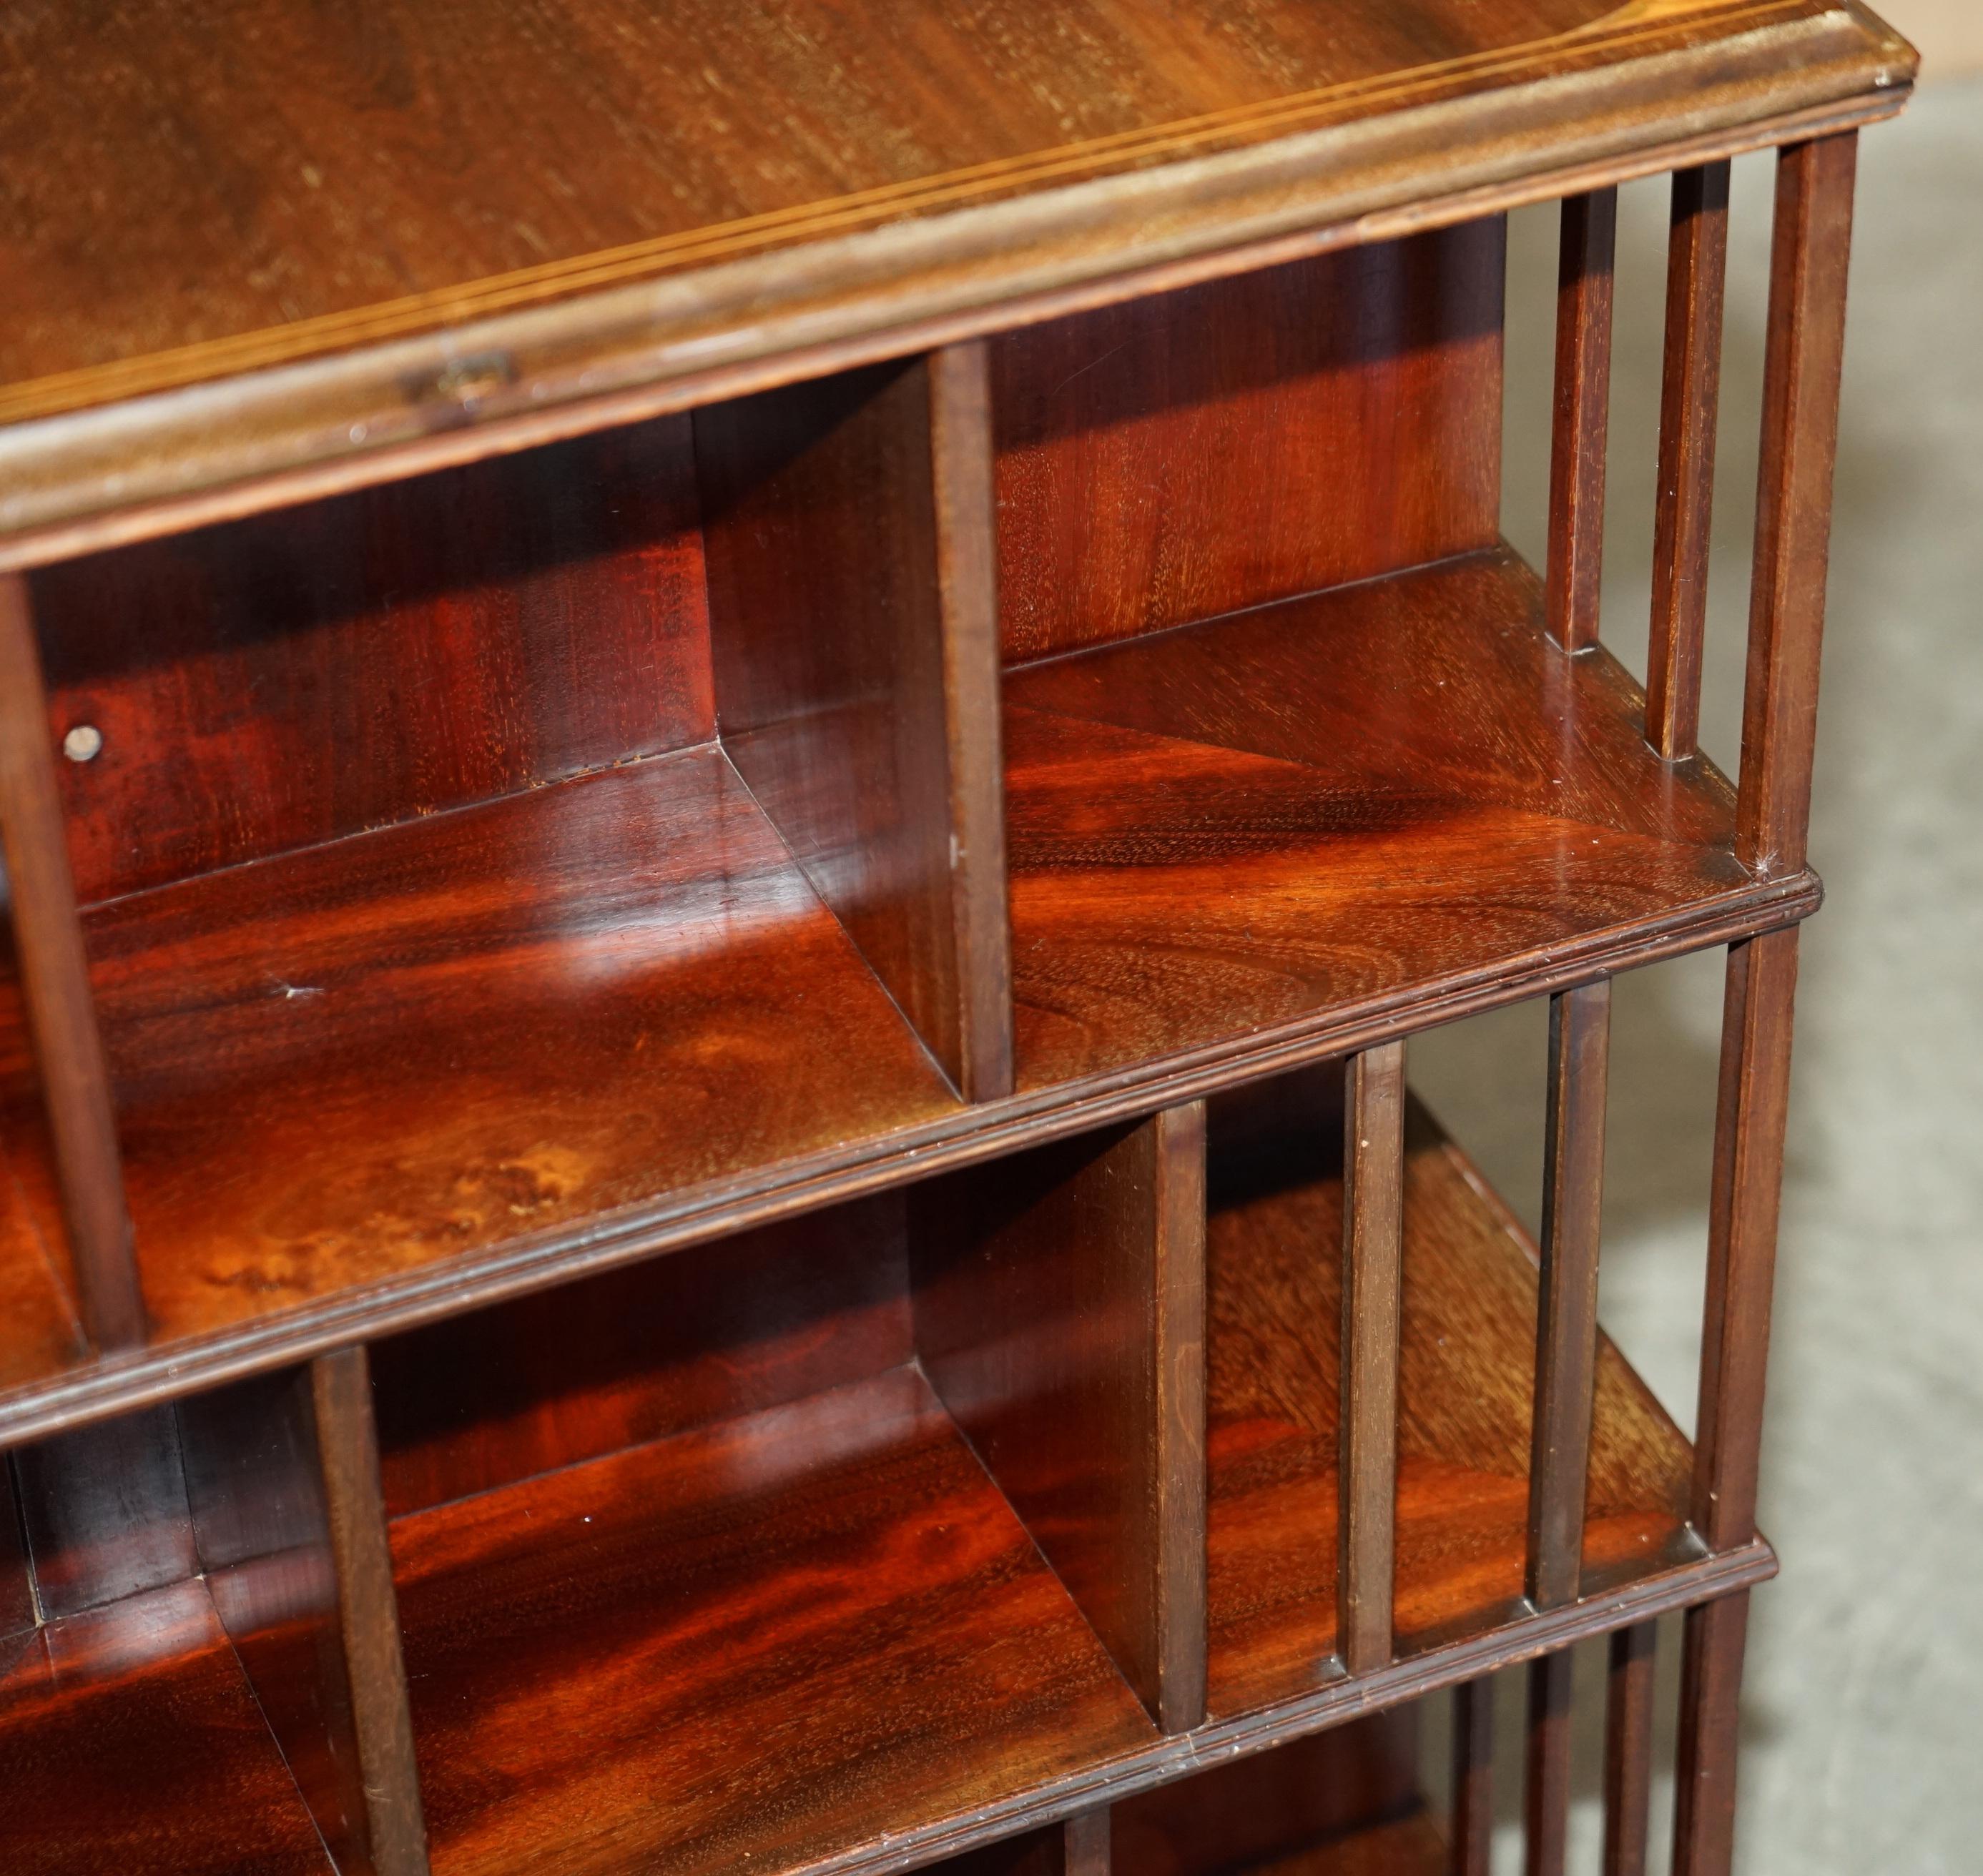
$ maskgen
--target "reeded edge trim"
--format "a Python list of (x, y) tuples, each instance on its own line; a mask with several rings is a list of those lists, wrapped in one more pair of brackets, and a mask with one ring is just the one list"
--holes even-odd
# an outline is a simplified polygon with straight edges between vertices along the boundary
[[(0, 429), (0, 568), (28, 566), (527, 448), (795, 380), (1319, 252), (1470, 219), (1540, 199), (1877, 121), (1903, 108), (1916, 62), (1906, 43), (1846, 7), (1674, 52), (1439, 102), (984, 205), (963, 208), (474, 320), (453, 328)], [(1537, 150), (1538, 112), (1547, 122), (1547, 147)]]
[(1747, 886), (1682, 912), (1486, 965), (1428, 995), (1422, 986), (1099, 1076), (958, 1110), (933, 1122), (751, 1173), (455, 1260), (440, 1259), (403, 1273), (285, 1311), (70, 1370), (0, 1395), (0, 1448), (298, 1361), (352, 1342), (376, 1338), (824, 1206), (1187, 1102), (1222, 1090), (1642, 966), (1800, 923), (1822, 904), (1823, 885), (1809, 870), (1781, 880)]

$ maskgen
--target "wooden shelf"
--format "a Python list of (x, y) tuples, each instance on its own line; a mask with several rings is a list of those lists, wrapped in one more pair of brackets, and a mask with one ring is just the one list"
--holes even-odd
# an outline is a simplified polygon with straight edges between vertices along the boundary
[[(958, 1103), (845, 933), (814, 895), (720, 751), (705, 746), (118, 900), (88, 915), (87, 937), (111, 1065), (143, 1289), (158, 1340), (185, 1337), (716, 1177), (930, 1118)], [(0, 1127), (18, 1185), (0, 1241), (23, 1287), (45, 1267), (36, 1242), (61, 1243), (17, 998), (0, 1000)], [(17, 1376), (61, 1350), (46, 1308), (7, 1327), (7, 1365)]]
[(1155, 1737), (1145, 1713), (919, 1374), (910, 1368), (397, 1520), (392, 1534), (416, 1733), (436, 1876), (795, 1869), (869, 1840), (881, 1817), (904, 1832), (1119, 1755)]
[(1041, 1087), (1216, 1045), (1339, 1023), (1357, 1012), (1425, 1002), (1580, 952), (1618, 946), (1781, 891), (1756, 881), (1734, 859), (1734, 793), (1704, 759), (1667, 766), (1645, 743), (1643, 693), (1607, 653), (1566, 658), (1543, 630), (1540, 582), (1504, 549), (1038, 664), (1008, 676), (1005, 724), (1018, 1070), (1022, 1087)]
[[(958, 1822), (1051, 1781), (1098, 1779), (1162, 1745), (1145, 1712), (913, 1365), (397, 1517), (392, 1534), (416, 1736), (436, 1872), (790, 1870)], [(1211, 1234), (1211, 1686), (1214, 1723), (1296, 1699), (1341, 1677), (1333, 1657), (1335, 1472), (1333, 1318), (1340, 1185), (1326, 1160), (1297, 1177), (1295, 1142), (1327, 1135), (1329, 1076), (1279, 1086), (1271, 1126), (1236, 1103), (1216, 1115)], [(1520, 1621), (1536, 1275), (1527, 1244), (1433, 1125), (1419, 1117), (1410, 1149), (1399, 1565), (1400, 1647), (1410, 1653)], [(1600, 1362), (1586, 1561), (1593, 1587), (1677, 1569), (1700, 1554), (1683, 1522), (1688, 1448), (1608, 1345)]]
[(71, 1876), (114, 1869), (122, 1876), (332, 1876), (332, 1864), (202, 1583), (196, 1580), (145, 1593), (0, 1642), (0, 1857), (11, 1876)]

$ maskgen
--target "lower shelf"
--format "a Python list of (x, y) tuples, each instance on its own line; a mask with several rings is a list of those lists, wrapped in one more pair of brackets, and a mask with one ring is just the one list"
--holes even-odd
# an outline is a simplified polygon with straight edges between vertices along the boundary
[(332, 1876), (332, 1864), (201, 1582), (192, 1581), (138, 1595), (0, 1644), (0, 1865), (12, 1876)]

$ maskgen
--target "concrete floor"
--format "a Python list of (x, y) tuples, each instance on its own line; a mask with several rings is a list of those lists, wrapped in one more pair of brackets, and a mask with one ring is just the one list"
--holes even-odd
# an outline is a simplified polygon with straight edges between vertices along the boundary
[[(1746, 1876), (1941, 1876), (1983, 1870), (1983, 80), (1925, 91), (1904, 119), (1864, 137), (1812, 850), (1831, 897), (1806, 934), (1762, 1509), (1784, 1574), (1757, 1595), (1745, 1711), (1739, 1867)], [(1641, 972), (1617, 988), (1603, 1282), (1605, 1324), (1685, 1425), (1692, 1420), (1721, 980), (1720, 954)], [(1766, 285), (1771, 169), (1760, 159), (1738, 165), (1705, 737), (1732, 773), (1739, 718)], [(1642, 671), (1650, 564), (1664, 245), (1664, 189), (1647, 185), (1622, 202), (1605, 639)], [(1531, 1007), (1459, 1025), (1413, 1045), (1413, 1080), (1508, 1193), (1533, 1213), (1539, 1181), (1544, 1012)], [(1511, 237), (1508, 532), (1538, 562), (1545, 492), (1554, 219), (1547, 210), (1517, 218)], [(1597, 1737), (1582, 1741), (1575, 1868), (1597, 1869)], [(1496, 1869), (1520, 1868), (1512, 1754)], [(1520, 1677), (1501, 1689), (1503, 1746), (1517, 1744)], [(1580, 1661), (1580, 1684), (1597, 1697), (1602, 1659)]]

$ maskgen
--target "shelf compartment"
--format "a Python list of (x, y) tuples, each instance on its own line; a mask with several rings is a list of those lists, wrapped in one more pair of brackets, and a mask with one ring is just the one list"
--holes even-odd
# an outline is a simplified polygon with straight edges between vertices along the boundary
[(110, 1868), (134, 1876), (334, 1876), (322, 1842), (215, 1612), (204, 1584), (194, 1580), (152, 1590), (0, 1642), (0, 1841), (9, 1876), (72, 1876)]
[[(711, 1179), (945, 1114), (957, 1102), (842, 929), (814, 893), (720, 750), (705, 746), (124, 897), (90, 910), (85, 929), (111, 1067), (143, 1288), (159, 1341), (189, 1336)], [(61, 1242), (15, 988), (0, 989), (0, 1127), (23, 1198), (14, 1266), (25, 1268), (28, 1231)]]
[(1086, 1768), (1152, 1739), (1151, 1722), (918, 1371), (909, 1367), (398, 1520), (392, 1531), (408, 1674), (436, 1876), (799, 1868), (871, 1840), (880, 1814), (898, 1832)]
[[(1331, 1067), (1282, 1079), (1212, 1103), (1208, 1183), (1209, 1703), (1215, 1719), (1296, 1698), (1338, 1678), (1336, 1621), (1342, 1074)], [(1406, 1124), (1394, 1620), (1396, 1651), (1407, 1658), (1529, 1617), (1523, 1595), (1537, 1288), (1537, 1252), (1522, 1228), (1423, 1108), (1413, 1103)], [(1686, 1520), (1693, 1457), (1686, 1441), (1607, 1338), (1600, 1340), (1583, 1557), (1585, 1597), (1684, 1567), (1706, 1555)]]
[(1507, 979), (1545, 960), (1619, 947), (1781, 895), (1735, 861), (1733, 791), (1704, 759), (1667, 766), (1645, 743), (1641, 690), (1604, 651), (1568, 659), (1546, 636), (1540, 582), (1510, 550), (1500, 549), (1025, 667), (1007, 674), (1005, 720), (1018, 1076), (1022, 1087), (1041, 1087), (1216, 1047), (1302, 1033)]

